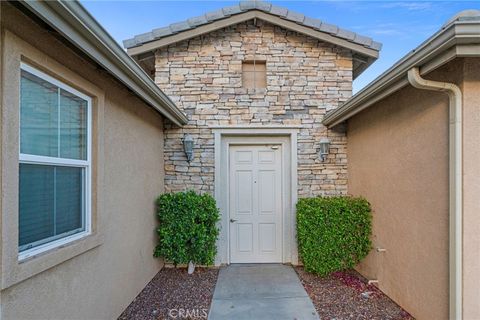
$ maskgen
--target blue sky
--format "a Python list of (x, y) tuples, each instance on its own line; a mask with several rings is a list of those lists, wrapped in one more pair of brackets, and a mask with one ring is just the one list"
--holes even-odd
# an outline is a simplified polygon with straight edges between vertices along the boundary
[[(383, 48), (377, 61), (354, 81), (354, 92), (359, 90), (379, 75), (404, 55), (413, 49), (435, 32), (452, 16), (459, 11), (467, 9), (480, 9), (480, 1), (351, 1), (330, 0), (326, 1), (269, 1), (287, 8), (358, 33), (371, 37), (375, 40), (383, 43)], [(226, 6), (238, 3), (238, 1), (212, 1), (199, 0), (195, 1), (82, 1), (83, 4), (118, 42), (144, 32), (195, 16)]]

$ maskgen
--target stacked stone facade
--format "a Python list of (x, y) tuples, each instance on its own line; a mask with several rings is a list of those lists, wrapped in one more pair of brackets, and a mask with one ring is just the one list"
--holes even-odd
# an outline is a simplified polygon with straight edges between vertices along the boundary
[[(188, 116), (189, 124), (181, 128), (166, 123), (165, 128), (165, 145), (164, 150), (166, 191), (178, 191), (192, 188), (204, 192), (214, 193), (214, 139), (212, 128), (220, 126), (255, 126), (272, 125), (298, 128), (298, 197), (321, 195), (347, 194), (347, 172), (346, 139), (342, 133), (327, 131), (321, 122), (326, 112), (337, 107), (352, 95), (352, 55), (351, 51), (258, 20), (242, 23), (157, 50), (155, 61), (155, 82)], [(242, 89), (242, 60), (255, 60), (266, 61), (267, 89)], [(187, 163), (181, 139), (187, 132), (195, 138), (195, 158), (191, 163)], [(332, 142), (329, 156), (325, 162), (321, 162), (318, 154), (321, 137), (328, 137)]]

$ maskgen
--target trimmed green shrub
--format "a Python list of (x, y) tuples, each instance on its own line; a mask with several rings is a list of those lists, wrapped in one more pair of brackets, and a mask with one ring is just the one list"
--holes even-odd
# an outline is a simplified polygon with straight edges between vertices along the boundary
[(219, 219), (219, 211), (216, 206), (216, 202), (212, 196), (208, 194), (198, 194), (193, 191), (162, 194), (156, 201), (159, 226), (157, 230), (159, 241), (154, 253), (154, 257), (162, 257), (176, 265), (188, 263), (190, 261), (200, 265), (209, 265), (213, 264), (216, 253), (216, 242), (219, 232), (216, 224)]
[(371, 234), (371, 222), (372, 218), (370, 205), (364, 198), (344, 197), (319, 197), (300, 199), (297, 204), (297, 234), (299, 253), (306, 271), (325, 276), (336, 271), (352, 268), (362, 260), (369, 252), (372, 246), (370, 238)]

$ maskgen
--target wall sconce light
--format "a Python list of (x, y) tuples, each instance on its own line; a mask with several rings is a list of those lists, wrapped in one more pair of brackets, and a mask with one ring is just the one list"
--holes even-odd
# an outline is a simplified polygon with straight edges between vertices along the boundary
[(194, 140), (192, 136), (190, 134), (186, 134), (182, 140), (183, 142), (184, 151), (186, 155), (188, 163), (192, 161), (194, 157), (193, 148), (194, 144)]
[(327, 138), (321, 138), (320, 141), (320, 146), (319, 155), (322, 162), (323, 162), (326, 160), (328, 153), (329, 155), (330, 140)]

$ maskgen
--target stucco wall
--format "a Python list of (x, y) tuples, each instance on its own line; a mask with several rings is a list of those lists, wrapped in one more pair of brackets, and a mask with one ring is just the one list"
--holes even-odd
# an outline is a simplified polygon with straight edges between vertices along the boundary
[[(373, 248), (381, 247), (387, 249), (385, 253), (372, 252), (358, 267), (359, 271), (370, 279), (379, 279), (379, 288), (418, 319), (448, 319), (448, 219), (449, 215), (448, 152), (448, 98), (444, 94), (419, 90), (408, 86), (348, 120), (349, 193), (366, 197), (373, 206)], [(454, 61), (426, 77), (442, 81), (451, 81), (461, 85), (463, 66), (461, 61)]]
[[(102, 119), (102, 126), (94, 133), (103, 138), (95, 143), (102, 145), (103, 155), (93, 155), (104, 160), (96, 162), (93, 173), (100, 176), (102, 183), (97, 186), (99, 192), (93, 195), (97, 204), (96, 219), (103, 221), (98, 227), (102, 237), (100, 245), (58, 265), (1, 291), (1, 319), (115, 319), (161, 268), (162, 262), (152, 257), (156, 239), (154, 231), (157, 222), (154, 215), (154, 199), (164, 190), (163, 149), (163, 121), (161, 117), (104, 72), (82, 58), (11, 6), (2, 2), (1, 13), (2, 33), (11, 32), (46, 55), (38, 64), (53, 64), (58, 62), (103, 92), (102, 113), (96, 115)], [(2, 62), (9, 59), (2, 50)], [(12, 208), (3, 206), (5, 214)], [(2, 73), (7, 72), (7, 67), (3, 66)], [(2, 104), (2, 109), (9, 107)], [(6, 155), (2, 154), (3, 162)], [(12, 138), (18, 136), (12, 133)], [(3, 269), (2, 273), (10, 271)]]
[(464, 253), (463, 259), (464, 309), (464, 319), (480, 319), (480, 213), (480, 203), (479, 199), (480, 191), (480, 58), (466, 58), (463, 65), (464, 75), (463, 83), (464, 115), (464, 124), (463, 128), (464, 142), (464, 185), (463, 189), (464, 193), (464, 231), (463, 243)]
[[(226, 127), (244, 126), (264, 128), (270, 126), (298, 128), (298, 197), (304, 197), (325, 194), (346, 194), (346, 141), (343, 134), (328, 131), (321, 123), (324, 114), (349, 98), (352, 90), (352, 60), (351, 51), (257, 20), (256, 24), (251, 20), (157, 50), (155, 65), (155, 83), (185, 111), (189, 119), (188, 125), (180, 129), (166, 125), (165, 136), (166, 191), (193, 188), (214, 194), (214, 142), (212, 128), (221, 126)], [(242, 61), (266, 61), (267, 89), (246, 89), (242, 87)], [(188, 164), (184, 155), (181, 139), (186, 132), (194, 136), (195, 142), (195, 160)], [(328, 136), (332, 142), (331, 151), (326, 162), (322, 163), (318, 156), (320, 138)]]

